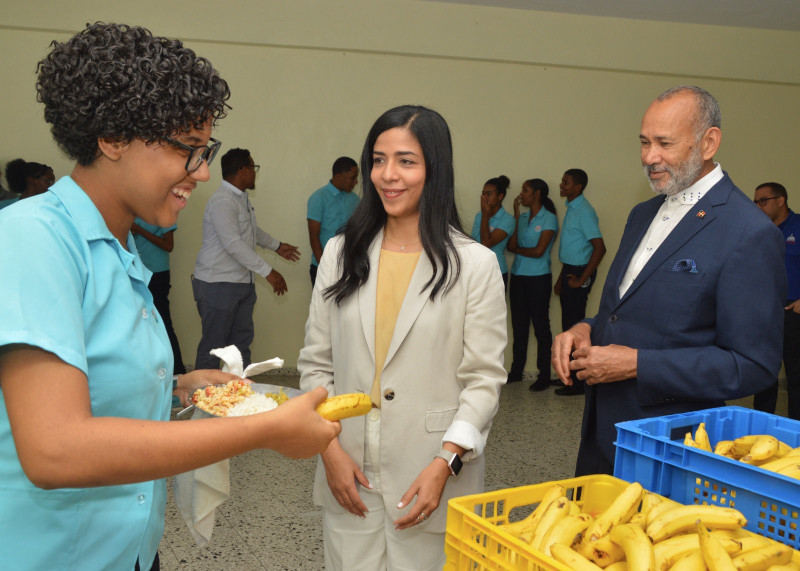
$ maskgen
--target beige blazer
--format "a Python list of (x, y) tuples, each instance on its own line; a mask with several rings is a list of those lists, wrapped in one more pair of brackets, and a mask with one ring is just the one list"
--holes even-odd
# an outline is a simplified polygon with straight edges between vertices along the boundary
[[(507, 340), (505, 292), (496, 256), (488, 249), (466, 237), (452, 233), (461, 259), (461, 275), (451, 291), (430, 301), (430, 289), (419, 293), (432, 274), (432, 266), (424, 252), (420, 257), (401, 308), (381, 376), (381, 434), (379, 467), (385, 505), (400, 517), (405, 511), (394, 507), (424, 467), (430, 463), (441, 448), (443, 435), (455, 420), (468, 422), (486, 438), (498, 408), (500, 388), (505, 383), (504, 352)], [(367, 282), (339, 306), (322, 296), (322, 292), (339, 278), (338, 257), (344, 239), (340, 235), (328, 241), (319, 267), (305, 331), (305, 345), (299, 354), (300, 387), (305, 390), (324, 385), (331, 395), (358, 392), (369, 394), (374, 375), (375, 314), (377, 271), (383, 234), (379, 234), (369, 248), (370, 274)], [(483, 491), (484, 457), (467, 453), (461, 474), (448, 480), (440, 505), (425, 525), (427, 531), (444, 532), (446, 517), (446, 503), (449, 498)], [(339, 442), (359, 466), (363, 468), (365, 416), (343, 420)], [(328, 488), (322, 461), (318, 461), (313, 496), (315, 503), (329, 509), (341, 509)]]

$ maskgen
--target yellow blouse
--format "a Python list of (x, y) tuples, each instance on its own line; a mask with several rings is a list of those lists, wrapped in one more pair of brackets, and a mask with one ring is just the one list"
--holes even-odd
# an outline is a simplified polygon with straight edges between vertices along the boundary
[(394, 252), (382, 249), (380, 255), (377, 278), (376, 306), (375, 345), (375, 357), (376, 363), (375, 374), (370, 394), (373, 405), (379, 408), (381, 402), (380, 379), (386, 357), (393, 335), (397, 318), (421, 252), (409, 253)]

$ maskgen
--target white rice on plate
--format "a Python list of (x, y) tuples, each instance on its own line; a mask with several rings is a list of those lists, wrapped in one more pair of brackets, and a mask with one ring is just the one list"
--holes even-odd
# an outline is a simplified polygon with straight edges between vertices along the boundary
[(255, 414), (272, 410), (278, 407), (278, 403), (272, 398), (260, 393), (255, 393), (248, 396), (243, 400), (231, 407), (228, 411), (227, 416), (231, 417), (236, 416), (243, 416)]

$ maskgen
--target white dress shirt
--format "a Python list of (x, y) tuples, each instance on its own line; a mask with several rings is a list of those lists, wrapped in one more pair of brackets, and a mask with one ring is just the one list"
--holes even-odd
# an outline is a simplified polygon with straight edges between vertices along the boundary
[(672, 196), (667, 196), (650, 225), (645, 235), (634, 252), (628, 267), (620, 283), (618, 291), (621, 299), (654, 253), (678, 224), (681, 220), (705, 194), (710, 189), (724, 177), (720, 164), (715, 163), (715, 168), (709, 173), (684, 190)]
[(282, 243), (258, 227), (254, 211), (246, 192), (240, 190), (228, 182), (223, 180), (220, 186), (207, 203), (203, 219), (203, 242), (197, 257), (193, 275), (198, 280), (211, 282), (253, 283), (252, 271), (265, 278), (273, 269), (255, 251), (256, 245), (276, 251)]

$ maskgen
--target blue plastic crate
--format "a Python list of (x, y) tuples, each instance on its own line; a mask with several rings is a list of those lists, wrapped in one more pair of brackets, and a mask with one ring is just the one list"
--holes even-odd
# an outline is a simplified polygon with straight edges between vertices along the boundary
[(731, 440), (747, 434), (769, 434), (793, 447), (800, 446), (800, 422), (770, 414), (739, 407), (723, 407), (692, 412), (618, 423), (614, 476), (631, 482), (636, 480), (647, 489), (685, 504), (714, 504), (738, 509), (749, 520), (746, 529), (800, 549), (800, 481), (682, 444), (686, 431), (694, 433), (700, 422), (704, 422), (713, 448), (718, 440)]

